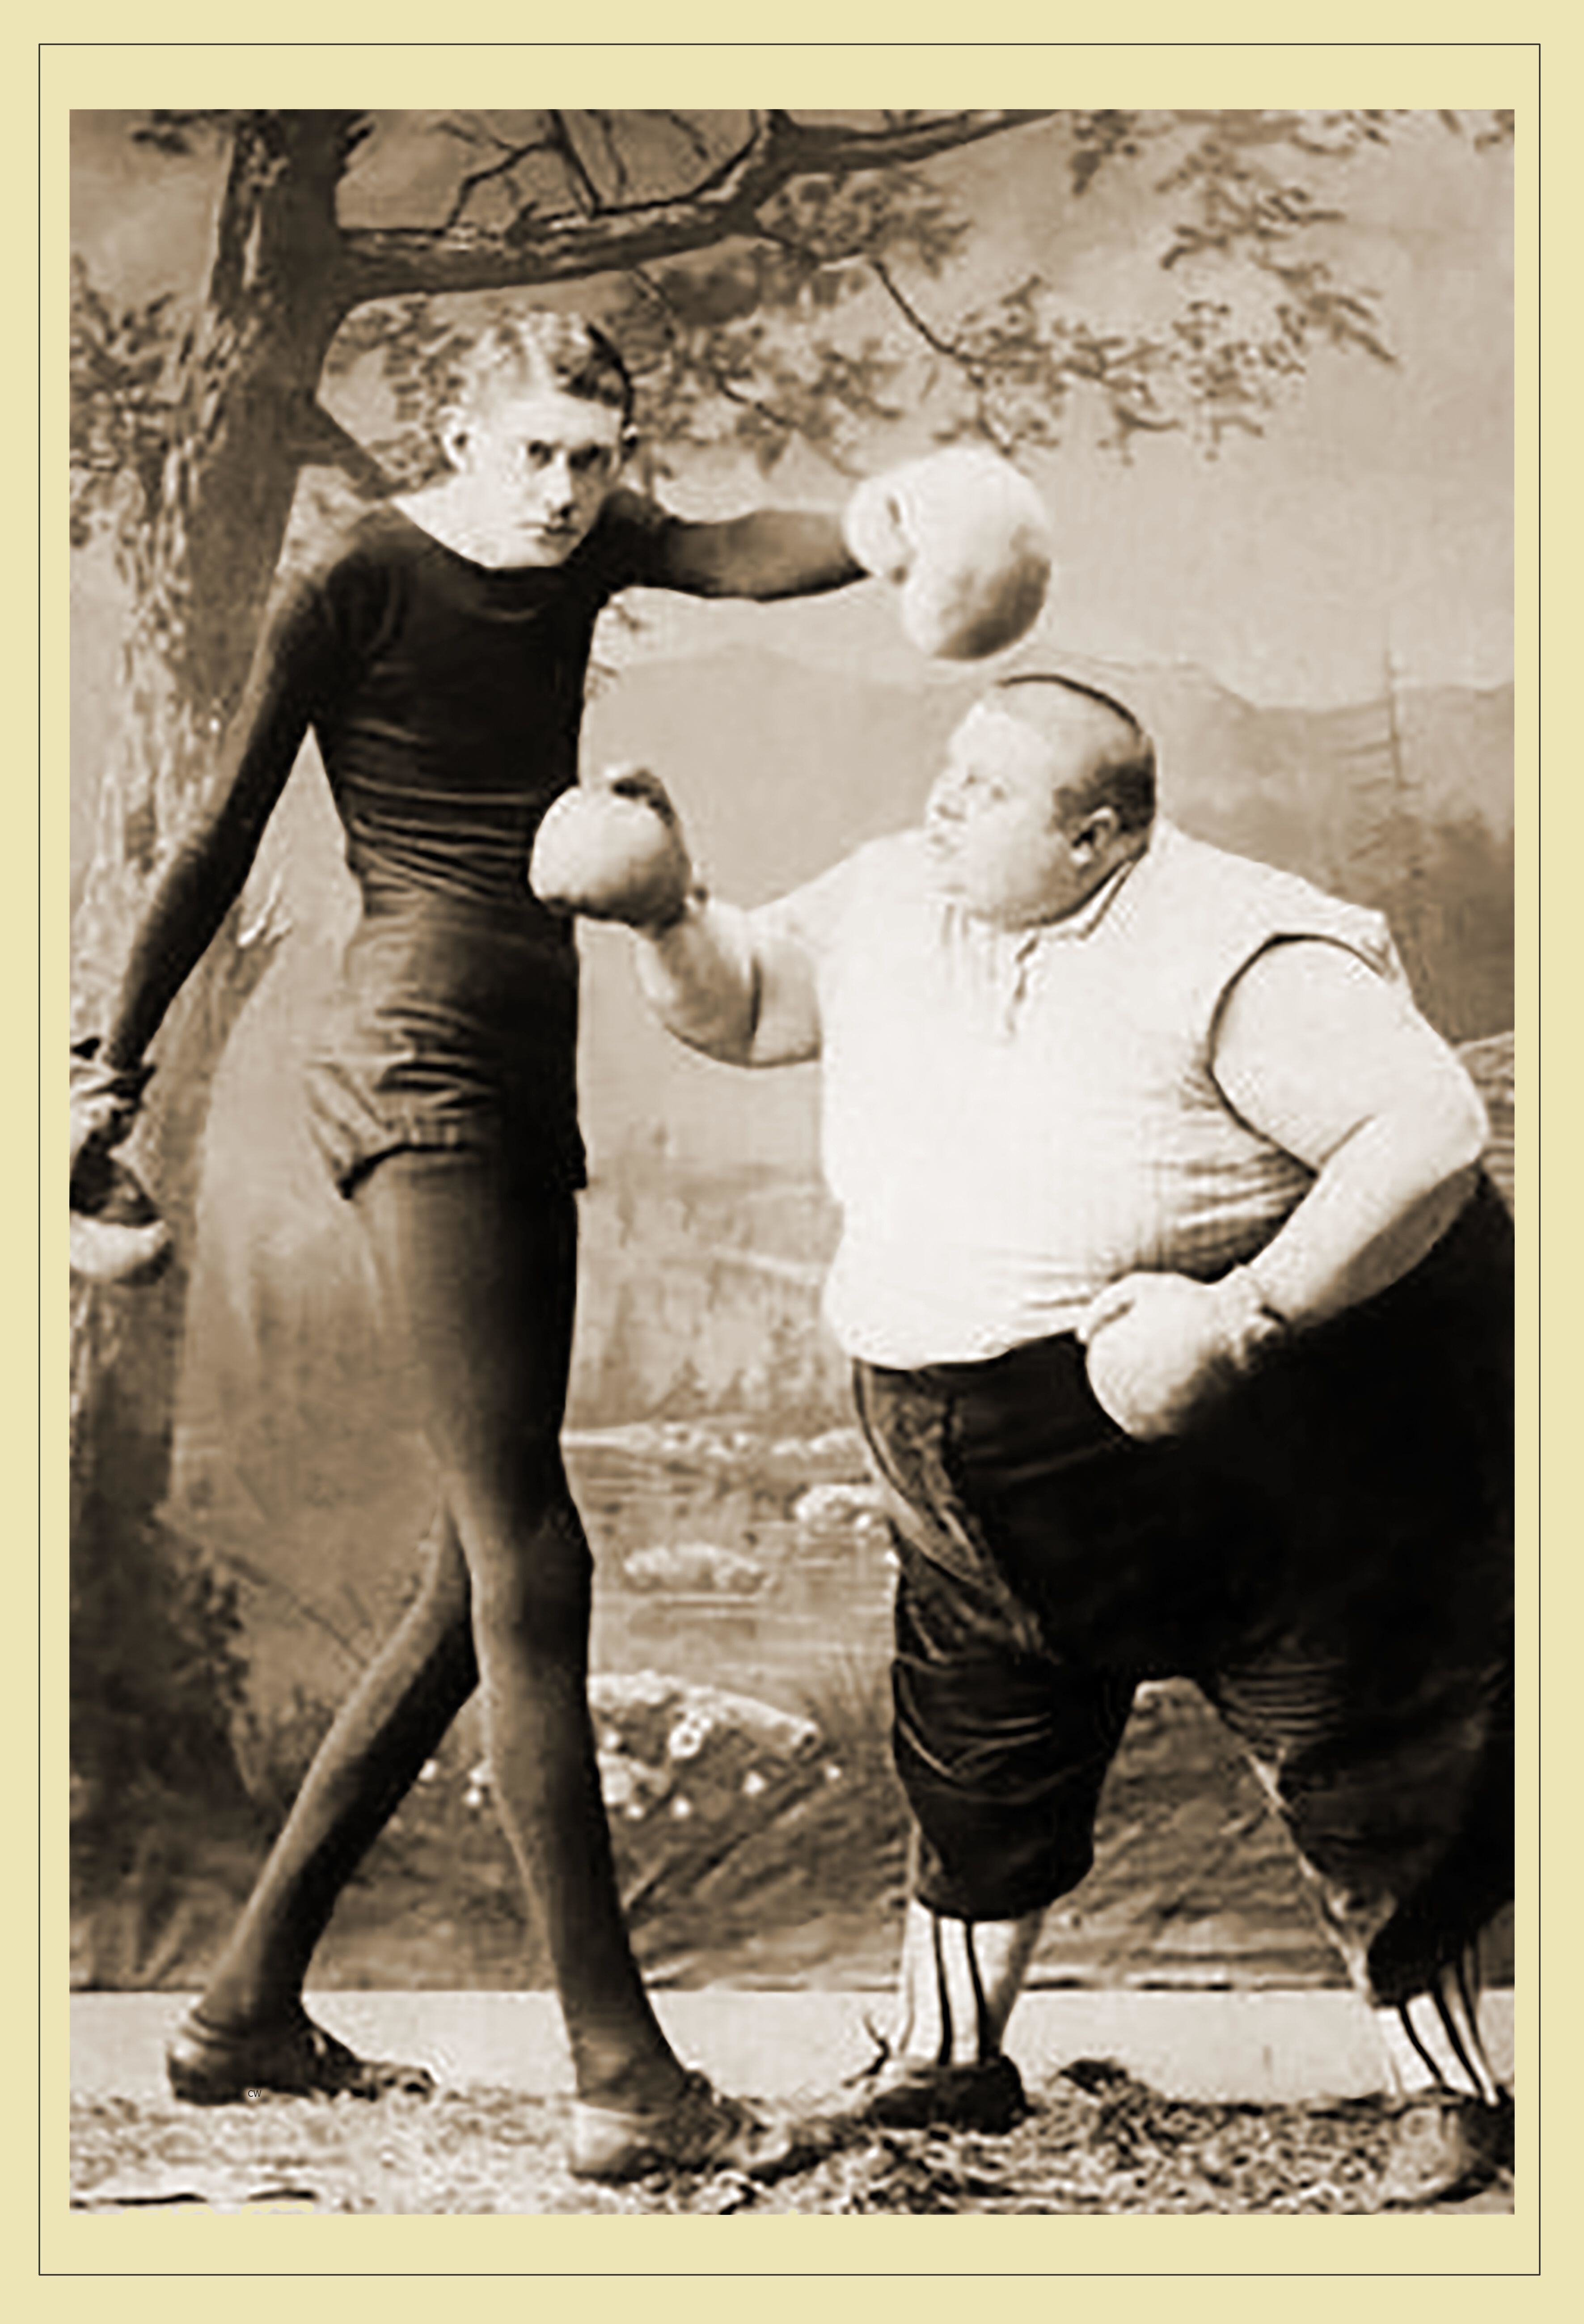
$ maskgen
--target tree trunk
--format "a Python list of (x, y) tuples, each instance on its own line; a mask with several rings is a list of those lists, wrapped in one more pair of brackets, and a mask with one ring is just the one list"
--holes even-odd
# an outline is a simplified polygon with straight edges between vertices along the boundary
[[(342, 309), (334, 198), (348, 115), (248, 116), (237, 128), (206, 309), (183, 352), (180, 420), (161, 473), (141, 480), (142, 503), (121, 532), (122, 565), (134, 601), (122, 663), (124, 716), (118, 749), (101, 782), (96, 850), (73, 929), (73, 1033), (99, 1030), (113, 1002), (134, 928), (170, 853), (189, 826), (214, 770), (217, 744), (240, 694), (296, 490), (303, 423)], [(237, 911), (189, 983), (155, 1046), (159, 1072), (132, 1150), (173, 1230), (177, 1259), (160, 1283), (134, 1290), (74, 1286), (71, 1341), (73, 1799), (92, 1827), (114, 1831), (131, 1795), (147, 1782), (222, 1794), (236, 1789), (227, 1725), (238, 1676), (233, 1609), (162, 1524), (203, 1140), (212, 1084), (228, 1034), (281, 940), (267, 918), (250, 936)]]

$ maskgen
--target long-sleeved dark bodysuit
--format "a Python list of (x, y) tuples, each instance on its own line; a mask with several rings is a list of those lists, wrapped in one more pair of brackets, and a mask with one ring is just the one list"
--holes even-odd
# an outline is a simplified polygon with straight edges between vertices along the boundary
[(310, 1067), (310, 1101), (320, 1143), (372, 1237), (388, 1324), (405, 1342), (443, 1497), (419, 1594), (332, 1728), (204, 1997), (206, 2021), (223, 2026), (291, 2024), (304, 1973), (341, 1887), (470, 1692), (481, 1681), (497, 1799), (524, 1877), (539, 1895), (582, 2087), (659, 2042), (627, 1944), (603, 1823), (585, 1689), (591, 1561), (561, 1466), (558, 1442), (571, 1342), (581, 1147), (576, 1107), (576, 954), (569, 927), (537, 904), (525, 874), (544, 810), (576, 778), (585, 679), (594, 622), (610, 597), (631, 584), (765, 598), (826, 589), (859, 577), (833, 517), (768, 512), (717, 525), (688, 525), (628, 494), (615, 494), (574, 553), (556, 568), (487, 568), (444, 546), (393, 507), (367, 515), (315, 571), (280, 592), (239, 712), (214, 808), (170, 867), (134, 949), (105, 1049), (114, 1065), (134, 1064), (243, 885), (263, 827), (309, 725), (317, 736), (363, 901), (329, 1038)]
[(525, 871), (534, 832), (549, 802), (575, 779), (585, 678), (594, 624), (606, 599), (629, 581), (653, 577), (652, 532), (621, 520), (601, 521), (565, 567), (490, 570), (456, 554), (391, 510), (364, 521), (337, 559), (300, 593), (286, 640), (287, 659), (311, 693), (313, 721), (364, 903), (363, 920), (347, 953), (336, 1029), (309, 1069), (309, 1099), (318, 1138), (344, 1192), (387, 1153), (407, 1149), (502, 1142), (528, 1172), (566, 1187), (583, 1180), (575, 1084), (577, 966), (570, 924), (546, 912), (529, 891)]
[(261, 834), (309, 725), (319, 745), (364, 911), (349, 952), (336, 1030), (311, 1072), (310, 1097), (320, 1141), (346, 1192), (387, 1152), (505, 1141), (529, 1173), (565, 1187), (582, 1183), (574, 1080), (577, 964), (569, 926), (538, 905), (525, 881), (532, 839), (548, 805), (575, 779), (587, 663), (594, 624), (605, 603), (630, 585), (764, 598), (828, 589), (860, 576), (831, 516), (766, 512), (722, 524), (687, 524), (633, 494), (617, 493), (572, 555), (559, 567), (486, 567), (445, 546), (391, 505), (370, 512), (315, 569), (279, 592), (232, 732), (218, 807), (180, 853), (134, 947), (106, 1048), (116, 1062), (135, 1063), (242, 885)]
[[(363, 921), (349, 950), (335, 1033), (310, 1067), (309, 1097), (317, 1136), (345, 1192), (385, 1154), (408, 1149), (503, 1144), (524, 1173), (565, 1188), (584, 1181), (575, 1085), (577, 963), (569, 922), (545, 911), (527, 888), (526, 867), (538, 824), (551, 801), (576, 779), (586, 669), (594, 623), (606, 601), (628, 585), (719, 586), (723, 570), (699, 562), (699, 530), (672, 523), (650, 504), (622, 496), (610, 503), (576, 552), (561, 567), (488, 569), (445, 547), (392, 508), (366, 517), (334, 558), (293, 592), (273, 632), (279, 677), (312, 719), (364, 904)], [(751, 554), (729, 578), (756, 579)]]

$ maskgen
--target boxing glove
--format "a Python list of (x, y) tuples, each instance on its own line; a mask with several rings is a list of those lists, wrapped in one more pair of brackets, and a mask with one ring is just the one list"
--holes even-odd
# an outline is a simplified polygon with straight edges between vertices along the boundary
[(155, 1280), (169, 1264), (174, 1248), (169, 1230), (135, 1172), (119, 1157), (103, 1147), (89, 1147), (72, 1176), (69, 1220), (69, 1267), (75, 1277), (132, 1287)]
[(652, 930), (663, 928), (678, 918), (695, 886), (692, 863), (675, 809), (658, 779), (640, 770), (618, 768), (587, 778), (556, 799), (539, 827), (530, 864), (530, 881), (535, 895), (551, 909)]
[(1086, 1351), (1090, 1387), (1105, 1413), (1128, 1435), (1144, 1442), (1182, 1434), (1223, 1398), (1285, 1335), (1287, 1326), (1264, 1301), (1257, 1285), (1245, 1268), (1211, 1285), (1168, 1273), (1129, 1275), (1110, 1286), (1091, 1304), (1074, 1328)]
[(1026, 633), (1042, 610), (1053, 571), (1047, 513), (1034, 486), (1009, 463), (985, 447), (953, 447), (867, 480), (851, 495), (843, 528), (850, 551), (865, 570), (898, 586), (903, 631), (919, 650), (935, 659), (974, 659), (1003, 650)]
[(130, 1132), (152, 1069), (145, 1065), (117, 1069), (103, 1063), (97, 1038), (74, 1043), (70, 1056), (69, 1262), (73, 1276), (106, 1284), (134, 1285), (151, 1281), (163, 1272), (173, 1250), (169, 1231), (136, 1173), (112, 1150)]

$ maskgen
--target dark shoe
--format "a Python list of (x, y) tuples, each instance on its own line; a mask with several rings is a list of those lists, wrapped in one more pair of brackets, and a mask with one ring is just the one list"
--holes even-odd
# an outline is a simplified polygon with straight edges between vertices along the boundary
[(573, 2105), (568, 2166), (574, 2177), (617, 2183), (666, 2170), (694, 2172), (733, 2171), (760, 2180), (780, 2176), (817, 2158), (814, 2144), (789, 2126), (769, 2123), (744, 2103), (717, 2092), (704, 2073), (691, 2072), (676, 2099), (654, 2108), (624, 2109), (577, 2099)]
[(434, 2091), (434, 2079), (423, 2067), (364, 2060), (302, 2014), (283, 2025), (245, 2033), (226, 2032), (208, 2026), (196, 2013), (189, 2013), (172, 2034), (166, 2050), (167, 2075), (175, 2098), (198, 2106), (251, 2102), (272, 2096), (354, 2097), (371, 2100), (393, 2093), (427, 2097)]
[(853, 2129), (922, 2130), (937, 2126), (1001, 2135), (1015, 2126), (1029, 2111), (1019, 2072), (1012, 2060), (1002, 2052), (976, 2063), (937, 2065), (896, 2056), (882, 2041), (879, 2056), (850, 2086), (858, 2093), (838, 2119)]
[(1464, 2096), (1429, 2094), (1409, 2099), (1393, 2117), (1391, 2140), (1382, 2174), (1380, 2198), (1386, 2208), (1414, 2208), (1474, 2192), (1513, 2167), (1513, 2109), (1509, 2098), (1494, 2107)]

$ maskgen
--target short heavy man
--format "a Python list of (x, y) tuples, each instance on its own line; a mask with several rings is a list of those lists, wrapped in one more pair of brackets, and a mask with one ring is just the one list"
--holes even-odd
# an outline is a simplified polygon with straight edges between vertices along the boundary
[(1388, 2185), (1416, 2200), (1478, 2176), (1510, 2134), (1477, 2023), (1478, 1934), (1512, 1887), (1511, 1248), (1508, 1218), (1480, 1169), (1484, 1112), (1459, 1063), (1413, 1006), (1384, 922), (1293, 877), (1202, 845), (1156, 817), (1153, 749), (1124, 707), (1069, 680), (1029, 675), (1002, 682), (959, 727), (920, 829), (870, 844), (796, 894), (747, 915), (701, 895), (661, 787), (645, 774), (618, 779), (670, 823), (665, 908), (645, 904), (640, 975), (664, 1022), (708, 1055), (748, 1065), (823, 1059), (824, 1165), (845, 1224), (825, 1301), (893, 1506), (899, 1567), (894, 1672), (896, 1760), (917, 1824), (896, 2034), (867, 2105), (877, 2122), (1008, 2124), (1022, 2097), (1001, 2039), (1047, 1906), (1087, 1873), (1097, 1797), (1141, 1680), (1191, 1677), (1241, 1740), (1295, 1840), (1353, 1980), (1375, 2011), (1402, 2107)]

